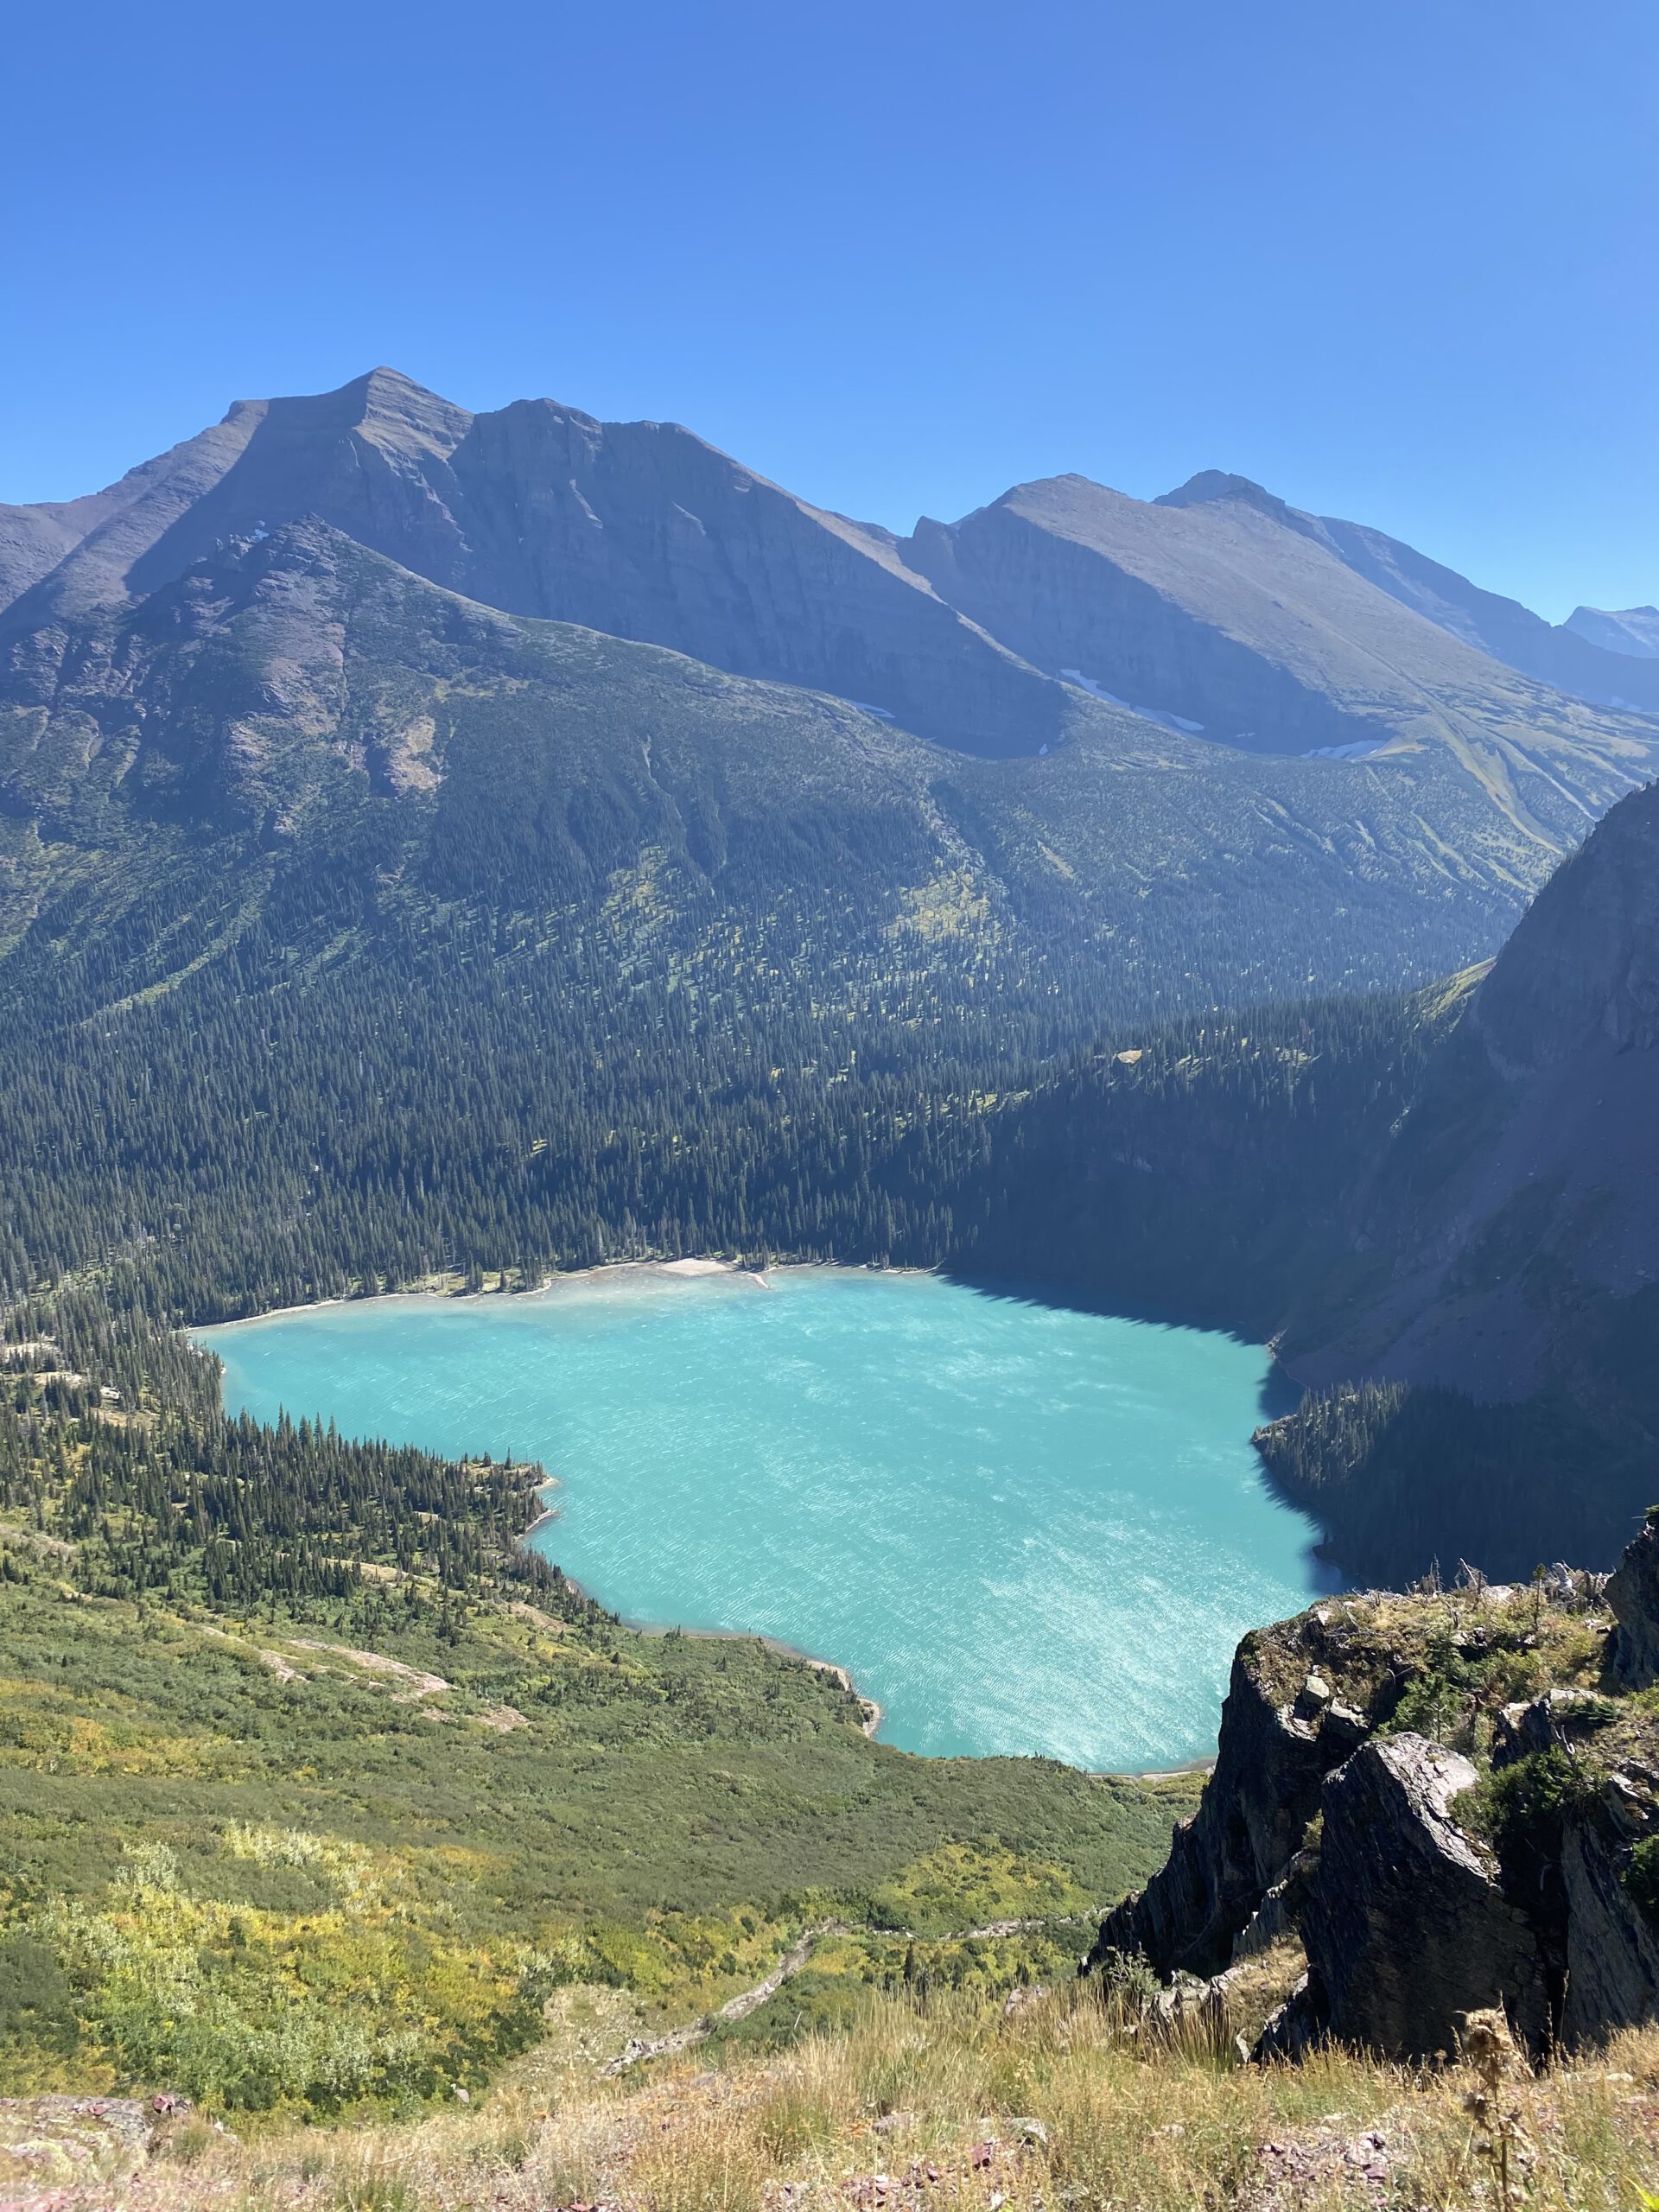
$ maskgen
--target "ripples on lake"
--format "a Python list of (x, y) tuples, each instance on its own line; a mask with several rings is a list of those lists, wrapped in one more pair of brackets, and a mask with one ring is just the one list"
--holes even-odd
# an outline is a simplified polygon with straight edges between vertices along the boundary
[(332, 1417), (346, 1433), (542, 1461), (559, 1479), (558, 1516), (536, 1541), (594, 1596), (632, 1621), (760, 1632), (843, 1664), (884, 1709), (883, 1740), (929, 1754), (1044, 1753), (1095, 1770), (1171, 1765), (1211, 1751), (1231, 1652), (1243, 1630), (1307, 1603), (1309, 1526), (1265, 1493), (1248, 1438), (1262, 1411), (1267, 1354), (1219, 1335), (1151, 1325), (976, 1290), (928, 1276), (801, 1268), (753, 1278), (613, 1270), (531, 1297), (397, 1299), (317, 1308), (198, 1333), (226, 1359), (227, 1408)]

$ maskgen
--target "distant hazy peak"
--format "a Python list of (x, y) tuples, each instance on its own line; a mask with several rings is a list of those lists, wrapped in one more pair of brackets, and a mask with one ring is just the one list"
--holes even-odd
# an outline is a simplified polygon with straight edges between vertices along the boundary
[(1659, 608), (1649, 604), (1617, 611), (1579, 606), (1562, 626), (1604, 650), (1640, 658), (1659, 658)]
[(1241, 475), (1209, 468), (1196, 474), (1182, 485), (1156, 499), (1152, 504), (1166, 507), (1185, 507), (1226, 501), (1249, 505), (1292, 528), (1306, 530), (1306, 518), (1290, 508), (1286, 502), (1258, 483)]

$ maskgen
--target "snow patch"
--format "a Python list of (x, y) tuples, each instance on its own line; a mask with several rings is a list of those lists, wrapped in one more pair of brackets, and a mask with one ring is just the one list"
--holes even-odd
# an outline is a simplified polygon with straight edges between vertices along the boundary
[(1202, 723), (1154, 707), (1135, 703), (1112, 693), (1090, 677), (1077, 669), (1062, 669), (1059, 672), (1061, 679), (1080, 688), (1103, 702), (1111, 704), (1161, 726), (1190, 734), (1202, 734), (1205, 727)]

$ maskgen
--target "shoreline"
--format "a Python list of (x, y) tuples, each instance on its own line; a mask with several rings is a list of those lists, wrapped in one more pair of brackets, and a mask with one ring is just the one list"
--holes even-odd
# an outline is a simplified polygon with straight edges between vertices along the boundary
[[(264, 1310), (225, 1322), (186, 1324), (181, 1332), (192, 1340), (199, 1331), (233, 1330), (334, 1309), (421, 1301), (470, 1306), (475, 1301), (547, 1301), (562, 1292), (592, 1289), (635, 1278), (645, 1285), (724, 1279), (763, 1291), (773, 1288), (771, 1276), (822, 1274), (944, 1277), (940, 1268), (878, 1267), (867, 1262), (782, 1260), (763, 1271), (747, 1267), (738, 1260), (703, 1255), (667, 1259), (620, 1259), (546, 1276), (531, 1290), (467, 1289), (460, 1275), (427, 1279), (420, 1284), (365, 1297), (340, 1296)], [(754, 1640), (776, 1653), (834, 1676), (861, 1710), (860, 1732), (875, 1742), (887, 1715), (879, 1701), (862, 1694), (848, 1667), (761, 1630), (689, 1627), (682, 1623), (646, 1621), (618, 1615), (620, 1624), (632, 1632), (659, 1637), (676, 1633), (702, 1640)], [(1215, 1765), (1214, 1753), (1147, 1769), (1076, 1770), (1092, 1779), (1154, 1784), (1208, 1775)], [(541, 1510), (513, 1541), (521, 1546), (548, 1538), (563, 1515), (553, 1499), (563, 1479), (545, 1471), (537, 1491)], [(589, 1599), (594, 1595), (573, 1577), (563, 1578)]]
[[(661, 1639), (675, 1633), (693, 1639), (718, 1641), (753, 1640), (777, 1654), (794, 1659), (813, 1669), (833, 1675), (861, 1710), (861, 1732), (874, 1742), (886, 1715), (880, 1702), (860, 1691), (849, 1669), (842, 1663), (814, 1655), (781, 1637), (741, 1629), (690, 1627), (683, 1624), (637, 1620), (621, 1614), (620, 1625), (633, 1632)], [(556, 1507), (547, 1504), (516, 1541), (522, 1545), (561, 1518)], [(583, 1597), (600, 1603), (575, 1578), (563, 1574), (563, 1580)], [(543, 1496), (560, 1486), (560, 1478), (550, 1476), (538, 1491)]]
[(632, 1274), (648, 1281), (672, 1280), (684, 1281), (724, 1277), (763, 1289), (772, 1288), (771, 1277), (810, 1273), (899, 1277), (941, 1275), (941, 1268), (911, 1266), (879, 1267), (866, 1262), (781, 1260), (762, 1271), (747, 1268), (740, 1262), (703, 1255), (668, 1259), (615, 1260), (547, 1276), (529, 1290), (467, 1289), (461, 1277), (428, 1279), (420, 1285), (362, 1296), (340, 1295), (273, 1307), (219, 1321), (190, 1321), (180, 1325), (179, 1332), (190, 1340), (201, 1332), (238, 1329), (312, 1313), (418, 1300), (460, 1306), (505, 1299), (513, 1305), (555, 1295), (568, 1287), (591, 1286)]
[[(190, 1338), (197, 1329), (236, 1329), (328, 1310), (422, 1299), (456, 1304), (506, 1297), (516, 1300), (547, 1298), (567, 1286), (594, 1285), (606, 1279), (636, 1274), (648, 1280), (695, 1281), (724, 1277), (768, 1290), (770, 1274), (824, 1273), (917, 1275), (938, 1272), (918, 1268), (881, 1268), (835, 1262), (782, 1262), (763, 1272), (746, 1268), (739, 1262), (703, 1255), (666, 1260), (620, 1260), (548, 1277), (530, 1292), (469, 1291), (433, 1281), (419, 1288), (379, 1293), (370, 1298), (337, 1297), (264, 1311), (223, 1323), (187, 1325), (182, 1332)], [(753, 1630), (691, 1628), (680, 1624), (638, 1621), (620, 1615), (621, 1624), (633, 1632), (661, 1637), (674, 1632), (702, 1640), (756, 1640), (769, 1649), (835, 1677), (861, 1710), (860, 1732), (874, 1743), (886, 1715), (880, 1702), (860, 1692), (849, 1669), (840, 1662), (817, 1656), (782, 1639)], [(513, 1541), (523, 1547), (557, 1523), (562, 1516), (550, 1495), (563, 1486), (563, 1478), (543, 1469), (544, 1479), (537, 1488), (542, 1509)], [(594, 1595), (568, 1574), (563, 1578), (585, 1598)]]

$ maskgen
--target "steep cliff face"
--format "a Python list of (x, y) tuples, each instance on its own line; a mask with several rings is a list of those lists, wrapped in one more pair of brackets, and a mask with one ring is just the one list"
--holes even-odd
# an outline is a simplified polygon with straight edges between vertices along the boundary
[(1138, 501), (1073, 474), (1020, 486), (952, 526), (925, 521), (899, 550), (944, 597), (1036, 666), (1200, 728), (1208, 738), (1253, 751), (1375, 753), (1402, 747), (1446, 748), (1516, 819), (1546, 837), (1574, 832), (1561, 807), (1599, 812), (1644, 774), (1655, 731), (1641, 719), (1590, 709), (1497, 662), (1361, 572), (1314, 518), (1301, 515), (1247, 480), (1211, 474), (1160, 502)]
[(1391, 1382), (1452, 1386), (1483, 1400), (1516, 1403), (1554, 1391), (1584, 1410), (1608, 1440), (1610, 1459), (1631, 1461), (1631, 1511), (1650, 1495), (1659, 1426), (1659, 1189), (1653, 1138), (1659, 1123), (1659, 787), (1623, 801), (1537, 897), (1429, 1068), (1418, 1096), (1353, 1205), (1351, 1267), (1291, 1328), (1284, 1356), (1299, 1379), (1320, 1386), (1369, 1376)]
[(1137, 1952), (1158, 1972), (1217, 1975), (1222, 2001), (1237, 1966), (1268, 1945), (1300, 1947), (1306, 1972), (1262, 2037), (1262, 2055), (1298, 2056), (1325, 2037), (1417, 2060), (1456, 2049), (1464, 2015), (1497, 2007), (1529, 2046), (1580, 2042), (1659, 2016), (1659, 1732), (1648, 1701), (1626, 1693), (1659, 1646), (1659, 1533), (1648, 1529), (1612, 1583), (1559, 1568), (1536, 1585), (1335, 1599), (1241, 1645), (1211, 1781), (1158, 1875), (1104, 1922), (1086, 1967), (1111, 1973)]
[(1516, 2032), (1535, 2049), (1543, 2046), (1551, 2027), (1543, 1935), (1507, 1897), (1497, 1855), (1458, 1818), (1458, 1801), (1477, 1788), (1480, 1774), (1471, 1760), (1412, 1732), (1403, 1732), (1370, 1742), (1328, 1778), (1321, 1795), (1319, 1859), (1298, 1922), (1310, 1964), (1308, 1983), (1291, 2017), (1304, 2033), (1315, 2024), (1345, 2044), (1419, 2060), (1454, 2048), (1456, 2023), (1463, 2013), (1501, 2006)]
[(1295, 1620), (1244, 1639), (1236, 1656), (1222, 1720), (1216, 1770), (1195, 1814), (1174, 1833), (1169, 1860), (1143, 1891), (1118, 1907), (1103, 1923), (1090, 1963), (1099, 1964), (1111, 1953), (1141, 1953), (1160, 1973), (1218, 1974), (1230, 1963), (1236, 1944), (1273, 1891), (1286, 1880), (1319, 1807), (1324, 1780), (1398, 1703), (1405, 1676), (1388, 1643), (1356, 1637), (1346, 1610), (1324, 1605)]

